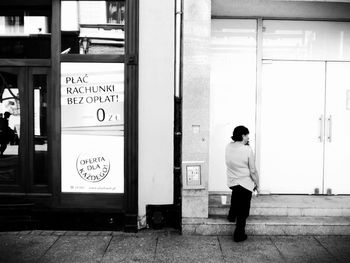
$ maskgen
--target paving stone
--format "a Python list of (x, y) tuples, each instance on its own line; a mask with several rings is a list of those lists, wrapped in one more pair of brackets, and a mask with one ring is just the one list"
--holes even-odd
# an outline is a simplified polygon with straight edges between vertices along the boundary
[(86, 236), (90, 233), (87, 231), (80, 231), (75, 234), (78, 236)]
[(310, 263), (312, 262), (319, 263), (323, 263), (336, 262), (336, 259), (317, 241), (314, 237), (310, 236), (309, 237), (305, 236), (304, 237), (298, 236), (294, 237), (286, 236), (282, 237), (274, 236), (271, 239), (283, 256), (286, 262), (296, 262), (294, 263), (306, 262)]
[(173, 234), (172, 235), (164, 236), (159, 237), (155, 262), (210, 262), (217, 263), (224, 262), (219, 243), (217, 236), (184, 236)]
[(52, 235), (61, 236), (66, 234), (66, 231), (53, 231)]
[(100, 231), (100, 235), (109, 236), (111, 236), (112, 235), (112, 231)]
[(22, 235), (26, 235), (31, 234), (32, 231), (30, 230), (24, 230), (26, 231), (21, 231), (17, 234)]
[(112, 234), (114, 236), (118, 236), (123, 235), (124, 232), (120, 231), (113, 231)]
[(108, 247), (104, 256), (102, 262), (153, 262), (155, 254), (157, 243), (157, 236), (144, 235), (134, 236), (124, 236), (120, 235), (118, 236), (113, 236), (112, 240)]
[(20, 233), (17, 231), (8, 231), (4, 232), (1, 232), (2, 235), (17, 235)]
[(31, 234), (34, 235), (39, 235), (44, 231), (40, 230), (33, 230)]
[(0, 262), (8, 263), (17, 262), (23, 263), (28, 262), (37, 262), (39, 258), (43, 256), (45, 253), (52, 245), (57, 239), (59, 237), (49, 236), (27, 235), (17, 235), (19, 236), (12, 235), (0, 236)]
[(55, 231), (43, 231), (39, 234), (45, 236), (49, 235), (53, 235), (51, 234)]
[(341, 262), (348, 263), (350, 262), (350, 236), (318, 236), (316, 238), (329, 253), (337, 259), (337, 262)]
[(105, 236), (101, 235), (95, 236), (71, 236), (56, 235), (58, 231), (54, 231), (50, 236), (33, 234), (21, 235), (6, 234), (0, 236), (0, 263), (25, 262), (56, 262), (72, 262), (76, 263), (101, 262), (198, 262), (213, 262), (217, 263), (226, 262), (315, 262), (349, 262), (350, 254), (350, 236), (249, 236), (247, 241), (240, 243), (233, 242), (231, 236), (183, 236), (175, 232), (163, 231), (141, 231), (137, 233), (122, 233), (116, 236)]
[(79, 231), (66, 231), (65, 236), (76, 236), (78, 232)]
[(88, 236), (97, 236), (101, 235), (99, 231), (92, 231), (88, 233)]
[(223, 236), (219, 238), (225, 262), (233, 262), (237, 263), (242, 262), (253, 263), (260, 262), (258, 263), (271, 262), (284, 262), (283, 258), (276, 247), (271, 241), (269, 237), (259, 236), (249, 236), (247, 240), (243, 242), (234, 242), (232, 236)]
[(103, 256), (104, 252), (110, 241), (111, 237), (103, 236), (60, 236), (58, 240), (55, 243), (39, 262), (51, 263), (82, 262), (86, 263), (93, 262), (100, 262)]

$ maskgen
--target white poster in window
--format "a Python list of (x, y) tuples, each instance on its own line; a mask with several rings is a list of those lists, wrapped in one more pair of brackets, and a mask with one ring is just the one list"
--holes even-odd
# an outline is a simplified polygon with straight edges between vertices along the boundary
[(109, 193), (124, 193), (124, 71), (124, 65), (120, 63), (61, 63), (61, 131), (62, 159), (62, 192)]

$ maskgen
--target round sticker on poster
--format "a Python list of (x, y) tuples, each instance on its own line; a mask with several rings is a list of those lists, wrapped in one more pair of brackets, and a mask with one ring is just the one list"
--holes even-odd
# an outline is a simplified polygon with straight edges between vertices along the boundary
[(83, 180), (90, 182), (99, 182), (106, 178), (109, 172), (110, 168), (110, 161), (105, 155), (96, 153), (81, 153), (78, 157), (76, 162), (76, 166), (78, 173)]

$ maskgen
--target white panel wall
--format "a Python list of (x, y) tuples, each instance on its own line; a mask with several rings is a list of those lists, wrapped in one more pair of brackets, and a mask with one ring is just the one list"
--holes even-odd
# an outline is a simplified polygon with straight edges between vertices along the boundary
[(228, 191), (225, 160), (225, 147), (231, 140), (232, 132), (235, 127), (239, 125), (244, 125), (250, 130), (250, 145), (255, 149), (255, 121), (256, 97), (256, 20), (240, 19), (211, 19), (211, 30), (210, 89), (210, 128), (209, 151), (209, 191)]
[(173, 204), (173, 150), (174, 80), (174, 0), (156, 0), (150, 1), (144, 0), (140, 0), (139, 23), (139, 134), (139, 214), (141, 221), (141, 226), (145, 222), (146, 204)]

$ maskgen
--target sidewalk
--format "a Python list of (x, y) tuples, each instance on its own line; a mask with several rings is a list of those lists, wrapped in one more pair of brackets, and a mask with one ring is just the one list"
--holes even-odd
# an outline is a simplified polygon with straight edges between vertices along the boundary
[(117, 232), (58, 231), (37, 231), (7, 232), (0, 232), (0, 262), (6, 263), (15, 262), (67, 262), (71, 263), (80, 262), (184, 262), (213, 262), (217, 263), (224, 262), (318, 262), (350, 262), (350, 236), (250, 236), (247, 241), (240, 243), (233, 242), (231, 236), (183, 236), (172, 230), (153, 231), (149, 230), (143, 230), (136, 234)]

